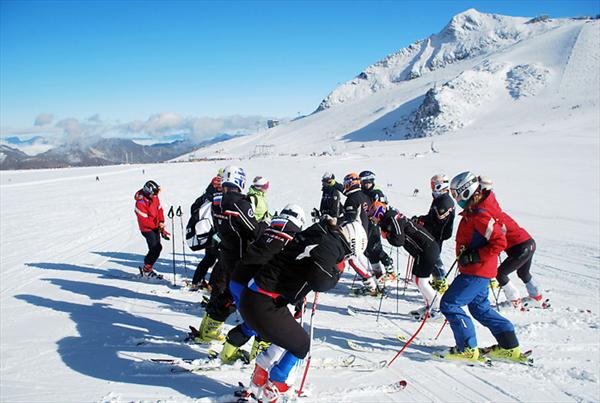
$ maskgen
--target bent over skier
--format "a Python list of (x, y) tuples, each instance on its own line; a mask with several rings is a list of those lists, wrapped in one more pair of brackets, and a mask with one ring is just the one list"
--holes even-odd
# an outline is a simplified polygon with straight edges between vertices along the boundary
[(293, 386), (296, 370), (309, 352), (311, 340), (305, 330), (294, 318), (287, 306), (303, 299), (310, 291), (325, 292), (335, 287), (340, 278), (346, 260), (349, 256), (364, 252), (367, 243), (366, 234), (360, 223), (355, 221), (338, 226), (335, 219), (323, 219), (297, 234), (295, 238), (285, 246), (283, 250), (259, 270), (241, 295), (240, 311), (246, 323), (254, 329), (263, 338), (273, 343), (269, 348), (258, 356), (251, 383), (251, 389), (258, 399), (275, 402), (280, 395), (293, 391)]

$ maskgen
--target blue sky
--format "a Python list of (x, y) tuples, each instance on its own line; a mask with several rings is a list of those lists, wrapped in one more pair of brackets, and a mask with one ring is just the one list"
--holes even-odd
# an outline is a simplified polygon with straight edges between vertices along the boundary
[(1, 126), (19, 127), (30, 126), (41, 112), (58, 118), (84, 119), (97, 113), (104, 119), (121, 121), (144, 120), (154, 113), (174, 112), (182, 116), (221, 116), (232, 115), (295, 116), (312, 112), (326, 95), (339, 84), (353, 77), (365, 67), (411, 43), (441, 30), (452, 16), (469, 8), (475, 8), (480, 11), (519, 16), (548, 14), (553, 17), (599, 14), (600, 1), (388, 1), (354, 2), (248, 1), (244, 2), (142, 1), (14, 1), (0, 0), (0, 110)]

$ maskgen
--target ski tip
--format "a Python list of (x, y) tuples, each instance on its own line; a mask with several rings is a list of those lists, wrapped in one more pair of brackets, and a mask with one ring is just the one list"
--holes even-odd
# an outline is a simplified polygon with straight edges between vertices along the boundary
[(398, 382), (398, 386), (400, 390), (404, 390), (406, 388), (408, 384), (406, 380), (401, 380)]

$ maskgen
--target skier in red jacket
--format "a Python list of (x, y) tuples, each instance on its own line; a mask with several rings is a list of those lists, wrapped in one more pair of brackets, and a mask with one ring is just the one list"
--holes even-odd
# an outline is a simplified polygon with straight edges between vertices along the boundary
[(160, 186), (154, 181), (150, 180), (144, 184), (143, 188), (137, 191), (135, 195), (135, 207), (134, 211), (136, 215), (141, 233), (146, 240), (149, 250), (144, 259), (144, 266), (140, 268), (140, 273), (143, 277), (150, 278), (162, 278), (162, 275), (156, 273), (153, 269), (153, 265), (157, 260), (162, 249), (160, 238), (161, 236), (168, 240), (170, 235), (165, 228), (164, 223), (164, 213), (158, 195), (160, 191)]
[(509, 279), (508, 275), (515, 271), (526, 287), (530, 299), (544, 307), (548, 304), (544, 302), (539, 288), (533, 280), (530, 271), (532, 261), (536, 248), (536, 243), (529, 233), (523, 228), (509, 215), (501, 208), (492, 189), (493, 183), (488, 177), (480, 176), (479, 179), (481, 184), (482, 192), (487, 201), (489, 212), (498, 220), (501, 225), (507, 241), (505, 252), (507, 256), (498, 268), (498, 272), (496, 278), (501, 288), (503, 289), (507, 299), (516, 309), (524, 309), (522, 303), (519, 292)]
[(480, 355), (475, 329), (470, 316), (465, 313), (462, 307), (466, 305), (472, 317), (490, 330), (498, 344), (483, 350), (492, 358), (516, 361), (520, 361), (522, 357), (513, 324), (492, 308), (488, 299), (490, 279), (497, 275), (498, 256), (506, 247), (506, 239), (501, 226), (489, 211), (490, 203), (482, 192), (477, 176), (470, 172), (463, 172), (452, 179), (450, 187), (452, 195), (463, 211), (456, 237), (456, 253), (458, 257), (458, 267), (460, 272), (442, 298), (440, 308), (452, 329), (456, 345), (443, 358), (455, 360), (477, 361)]

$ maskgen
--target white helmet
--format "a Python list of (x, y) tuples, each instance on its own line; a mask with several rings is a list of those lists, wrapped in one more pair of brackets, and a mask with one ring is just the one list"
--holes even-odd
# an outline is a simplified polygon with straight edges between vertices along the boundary
[(331, 180), (335, 179), (335, 175), (333, 173), (326, 171), (322, 176), (322, 182), (327, 182)]
[(253, 181), (252, 187), (263, 192), (267, 191), (269, 187), (269, 180), (261, 176), (256, 176)]
[(348, 243), (350, 247), (353, 256), (358, 256), (362, 254), (366, 249), (368, 241), (368, 238), (360, 219), (351, 222), (347, 222), (341, 225), (341, 232)]
[(486, 176), (480, 175), (478, 178), (480, 185), (483, 190), (493, 190), (493, 182), (491, 178)]
[(287, 204), (279, 214), (279, 216), (287, 219), (296, 225), (300, 229), (304, 228), (305, 220), (305, 214), (303, 208), (296, 204)]
[(241, 167), (231, 165), (226, 167), (223, 174), (222, 186), (233, 186), (237, 187), (241, 191), (243, 191), (245, 186), (246, 180), (246, 175), (244, 171)]
[(433, 196), (436, 197), (448, 192), (449, 188), (449, 179), (446, 175), (442, 174), (435, 174), (431, 179), (431, 188)]
[(467, 203), (476, 192), (479, 188), (479, 181), (477, 176), (471, 172), (467, 171), (455, 176), (452, 180), (450, 186), (450, 190), (452, 195), (462, 209), (466, 208)]

